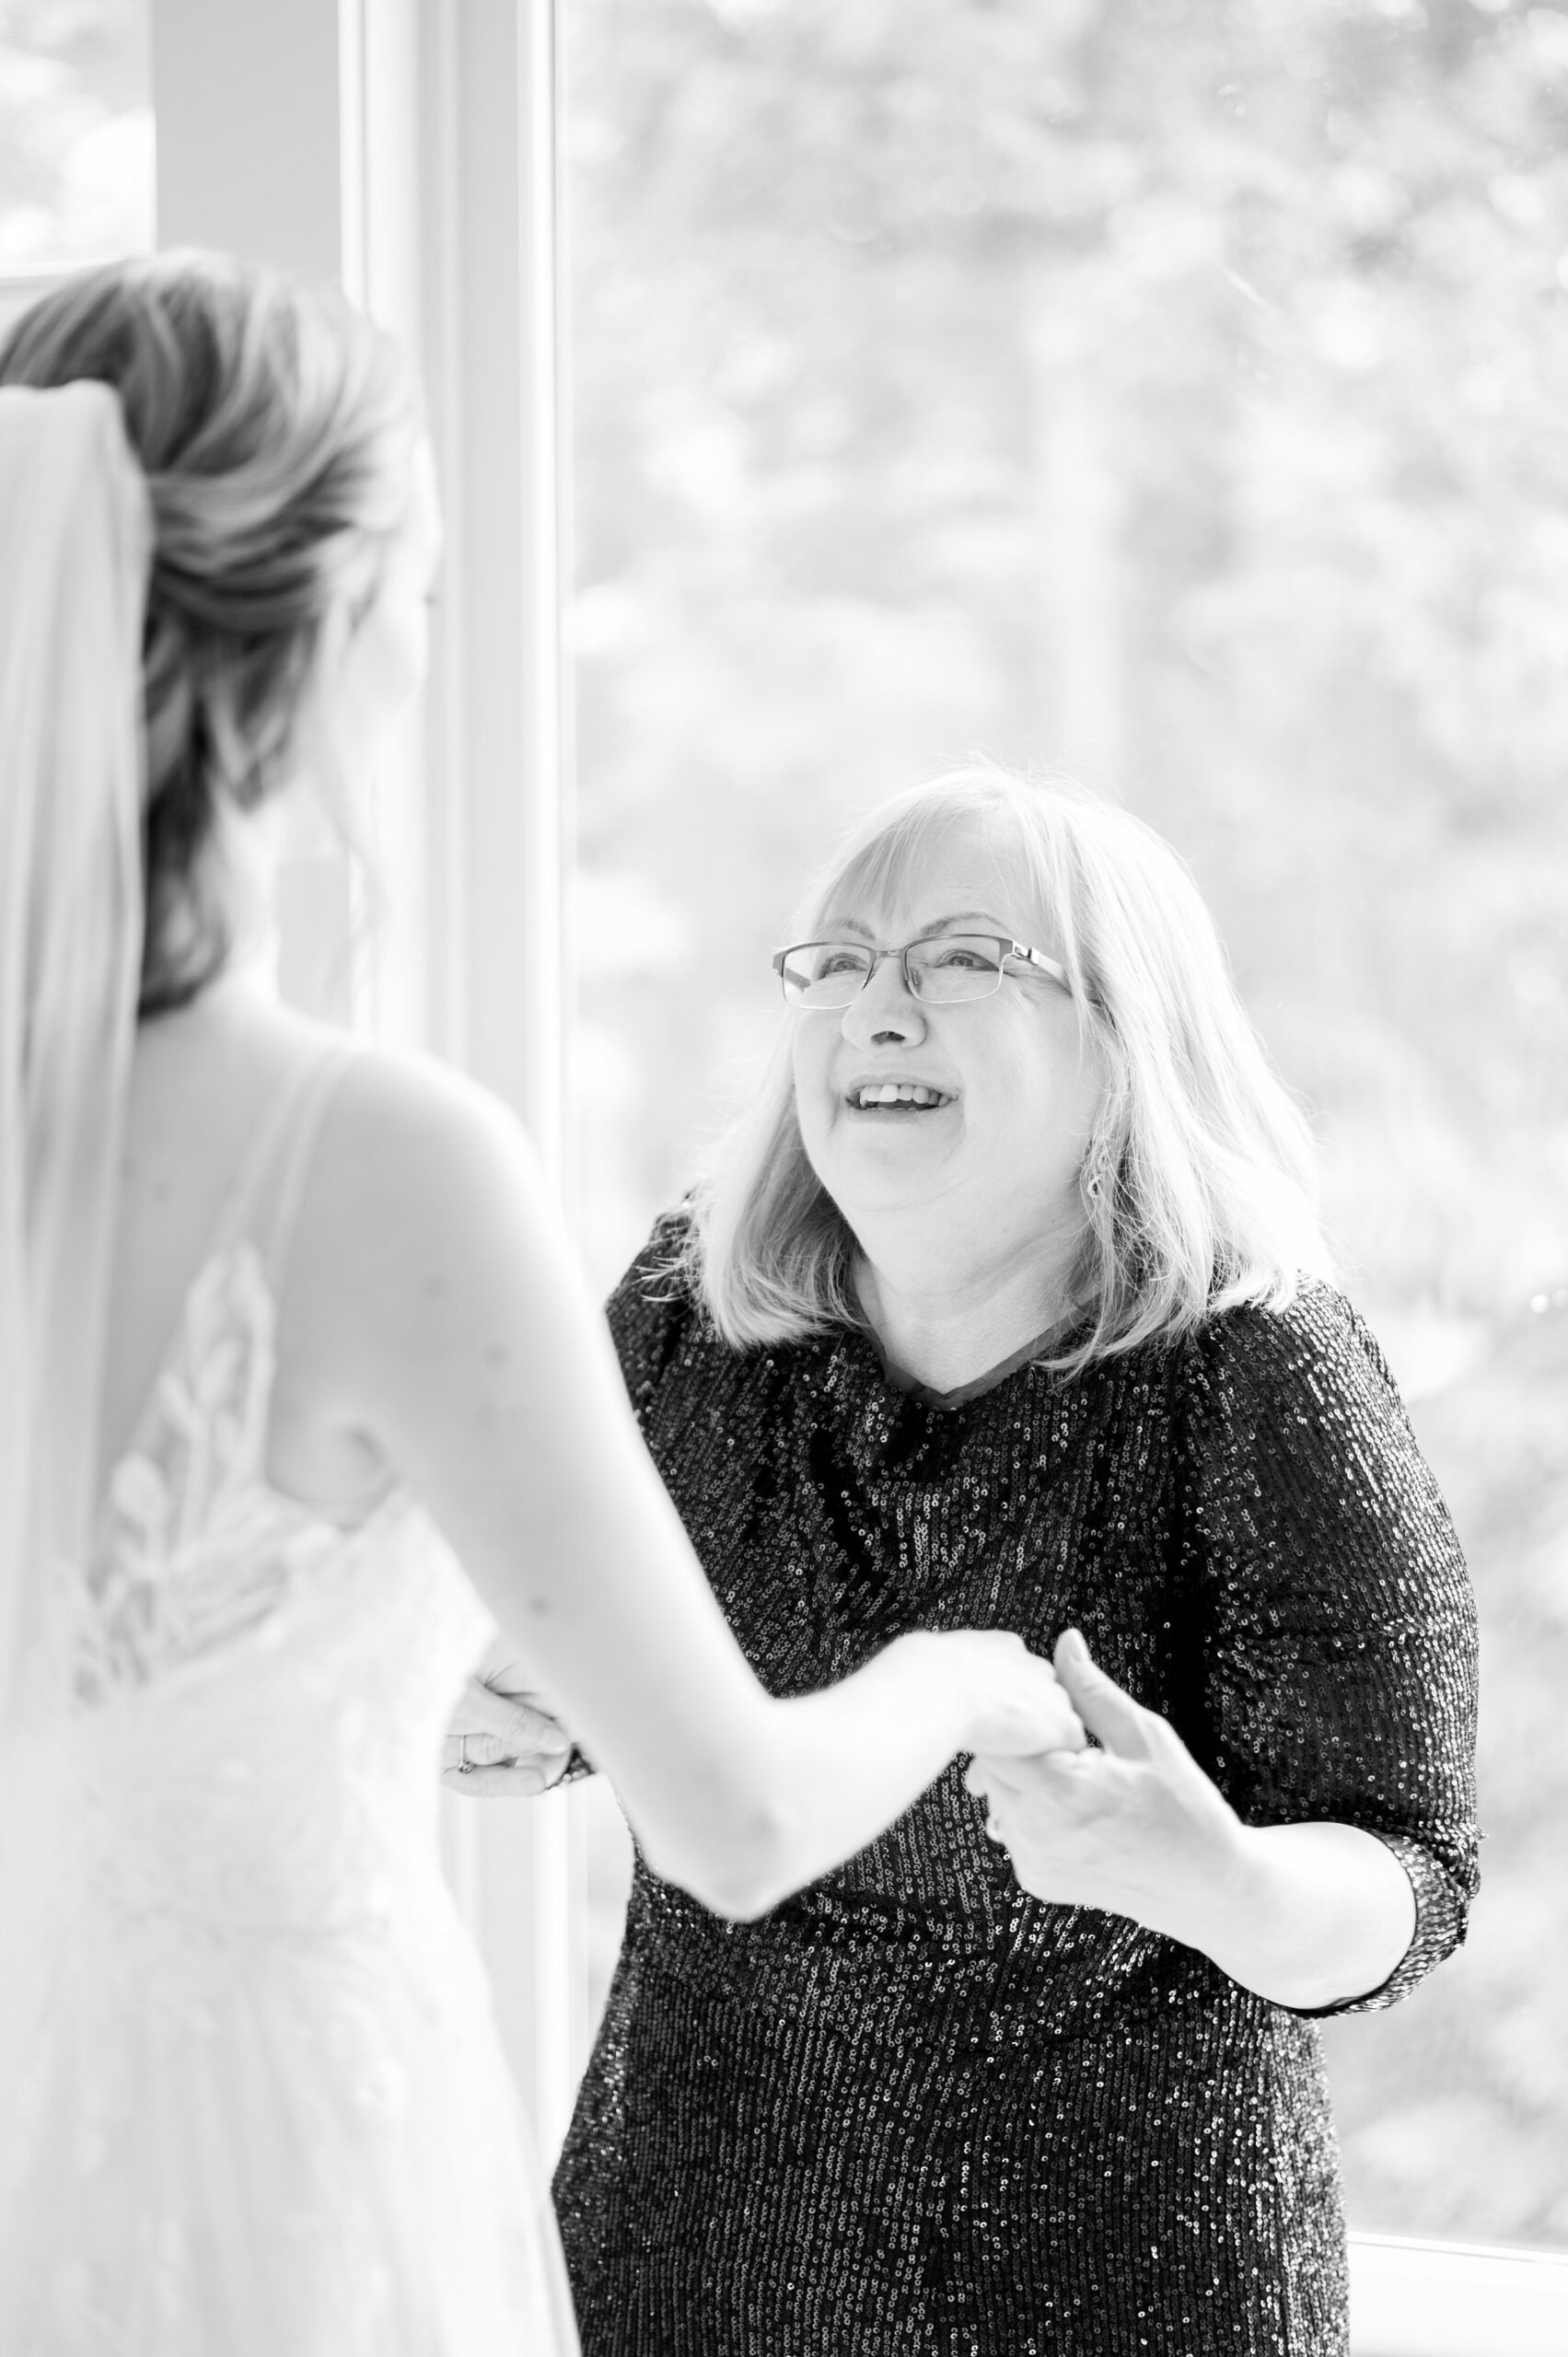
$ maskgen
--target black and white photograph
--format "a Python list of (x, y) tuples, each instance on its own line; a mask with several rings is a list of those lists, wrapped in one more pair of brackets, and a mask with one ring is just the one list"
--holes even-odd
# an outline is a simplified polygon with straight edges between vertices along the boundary
[(0, 0), (0, 2357), (1568, 2357), (1568, 0)]

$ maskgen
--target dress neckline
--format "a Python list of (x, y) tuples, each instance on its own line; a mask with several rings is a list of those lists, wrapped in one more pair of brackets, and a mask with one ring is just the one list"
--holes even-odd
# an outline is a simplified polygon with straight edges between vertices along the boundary
[(945, 1391), (924, 1384), (897, 1366), (889, 1357), (870, 1324), (862, 1322), (859, 1329), (879, 1364), (883, 1378), (890, 1389), (916, 1404), (937, 1411), (954, 1411), (1000, 1386), (1010, 1376), (1043, 1356), (1082, 1322), (1083, 1311), (1079, 1305), (997, 1363), (966, 1383)]
[(1046, 1348), (1061, 1331), (1063, 1321), (1057, 1321), (1009, 1355), (968, 1382), (946, 1391), (920, 1383), (885, 1361), (889, 1380), (897, 1388), (927, 1406), (944, 1410), (958, 1407), (1001, 1384), (1010, 1375), (1044, 1354)]

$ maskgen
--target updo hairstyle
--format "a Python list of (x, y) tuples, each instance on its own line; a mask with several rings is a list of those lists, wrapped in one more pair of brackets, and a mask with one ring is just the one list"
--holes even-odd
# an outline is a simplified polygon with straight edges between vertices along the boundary
[(46, 388), (88, 378), (113, 386), (149, 490), (154, 540), (144, 640), (145, 752), (145, 939), (139, 1006), (145, 1017), (188, 1004), (222, 968), (232, 946), (223, 839), (233, 811), (251, 811), (290, 778), (324, 655), (334, 652), (374, 601), (381, 563), (407, 514), (417, 419), (412, 388), (394, 349), (369, 323), (332, 296), (298, 290), (267, 269), (202, 252), (174, 252), (81, 273), (29, 308), (0, 348), (0, 384)]

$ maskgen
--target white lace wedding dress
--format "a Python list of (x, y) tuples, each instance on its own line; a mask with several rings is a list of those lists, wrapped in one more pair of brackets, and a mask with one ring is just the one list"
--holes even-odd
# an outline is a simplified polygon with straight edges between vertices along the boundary
[(561, 2357), (577, 2347), (548, 2196), (526, 2148), (482, 1976), (438, 1868), (436, 1769), (444, 1722), (493, 1625), (457, 1562), (412, 1498), (395, 1491), (350, 1530), (333, 1526), (271, 1488), (264, 1470), (275, 1295), (310, 1138), (339, 1059), (331, 1057), (286, 1091), (253, 1150), (195, 1283), (134, 1444), (114, 1469), (102, 1514), (56, 1815), (69, 1854), (70, 1920), (53, 1964), (45, 2032), (19, 2090), (26, 2168), (8, 2202), (0, 2273), (0, 2351), (12, 2357)]

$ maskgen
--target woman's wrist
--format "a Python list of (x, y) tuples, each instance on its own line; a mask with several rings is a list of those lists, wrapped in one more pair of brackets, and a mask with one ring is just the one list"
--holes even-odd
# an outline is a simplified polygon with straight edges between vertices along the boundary
[(1204, 1954), (1228, 1972), (1233, 1968), (1228, 1959), (1253, 1954), (1273, 1897), (1268, 1856), (1259, 1850), (1254, 1829), (1249, 1828), (1224, 1804), (1204, 1825), (1201, 1842), (1174, 1843), (1150, 1860), (1155, 1878), (1144, 1889), (1128, 1892), (1125, 1911), (1154, 1931)]
[(1333, 1822), (1313, 1822), (1270, 1828), (1237, 1827), (1237, 1840), (1228, 1874), (1216, 1887), (1207, 1935), (1191, 1941), (1233, 1979), (1273, 2003), (1309, 2012), (1349, 2002), (1379, 1986), (1398, 1966), (1414, 1933), (1415, 1908), (1408, 1879), (1397, 1859), (1373, 1835)]
[(1230, 1813), (1228, 1824), (1215, 1828), (1213, 1871), (1191, 1890), (1183, 1912), (1191, 1916), (1189, 1930), (1176, 1934), (1200, 1949), (1233, 1977), (1255, 1986), (1252, 1974), (1268, 1969), (1279, 1947), (1288, 1943), (1288, 1929), (1281, 1921), (1279, 1876), (1261, 1833)]

